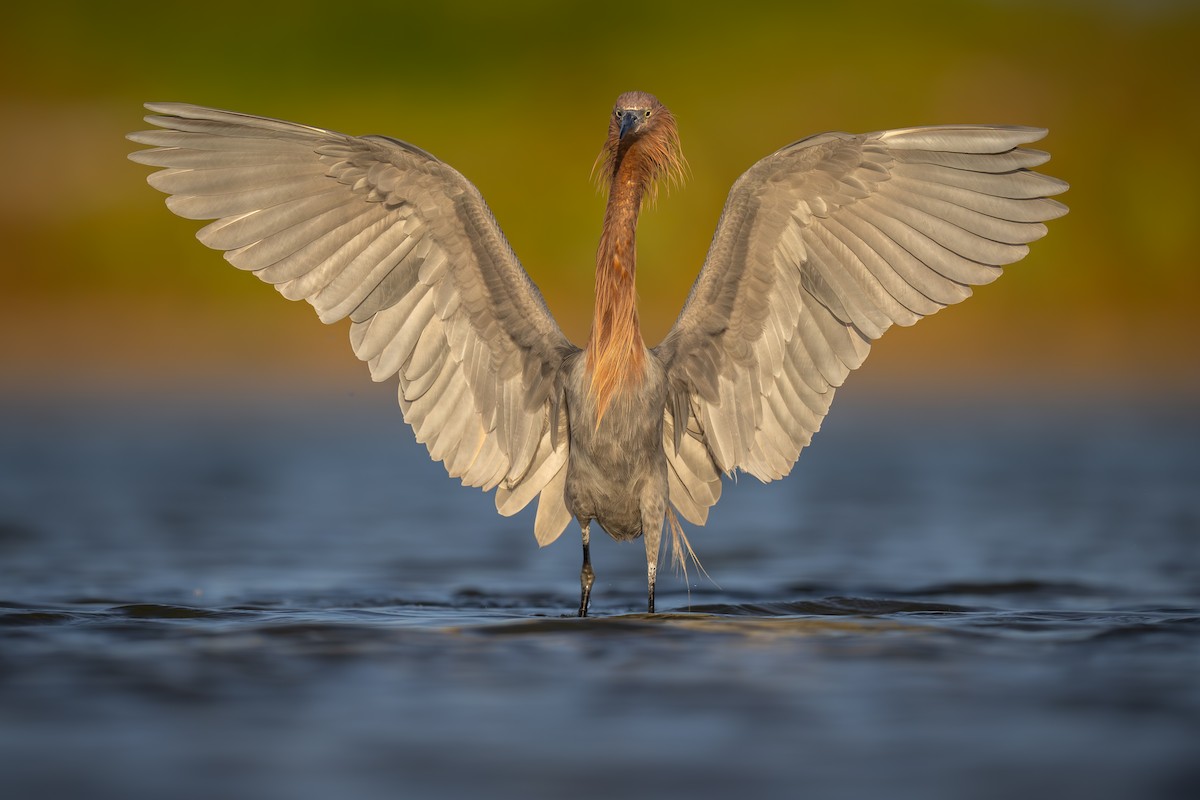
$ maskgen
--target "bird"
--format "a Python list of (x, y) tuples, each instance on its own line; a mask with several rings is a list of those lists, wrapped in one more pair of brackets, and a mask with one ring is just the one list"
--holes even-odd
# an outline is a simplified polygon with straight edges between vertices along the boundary
[(143, 146), (128, 158), (159, 169), (146, 178), (179, 217), (210, 221), (196, 237), (292, 300), (306, 300), (325, 324), (349, 318), (351, 347), (376, 382), (398, 378), (398, 403), (417, 440), (463, 485), (494, 491), (498, 513), (511, 516), (537, 498), (534, 534), (539, 546), (549, 545), (576, 519), (583, 542), (578, 617), (588, 616), (594, 579), (589, 546), (593, 523), (617, 541), (644, 539), (648, 613), (655, 613), (655, 585), (665, 524), (677, 559), (693, 553), (678, 518), (701, 527), (721, 494), (722, 479), (743, 472), (768, 482), (785, 477), (821, 425), (838, 388), (892, 325), (908, 326), (966, 297), (1023, 257), (1067, 207), (1053, 198), (1069, 185), (1035, 170), (1050, 155), (1023, 146), (1046, 136), (1044, 128), (1010, 125), (936, 125), (855, 134), (828, 132), (798, 140), (755, 162), (733, 183), (699, 273), (674, 324), (660, 343), (648, 348), (641, 335), (636, 292), (638, 219), (644, 205), (687, 171), (675, 116), (655, 95), (636, 91), (621, 93), (607, 119), (607, 134), (596, 167), (607, 197), (595, 263), (594, 311), (588, 340), (582, 348), (567, 339), (476, 186), (451, 166), (411, 143), (381, 135), (356, 136), (266, 117), (179, 103), (147, 103), (149, 130), (127, 135)]

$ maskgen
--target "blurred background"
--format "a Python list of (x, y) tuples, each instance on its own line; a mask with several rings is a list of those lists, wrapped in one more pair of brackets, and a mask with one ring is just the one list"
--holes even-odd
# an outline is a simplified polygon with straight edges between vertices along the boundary
[(267, 383), (336, 392), (371, 391), (365, 369), (351, 356), (343, 324), (323, 329), (306, 305), (288, 303), (193, 240), (200, 223), (176, 219), (144, 180), (150, 169), (128, 162), (125, 133), (143, 128), (142, 101), (179, 100), (288, 119), (355, 134), (382, 133), (409, 140), (456, 167), (479, 186), (513, 245), (570, 337), (581, 344), (589, 327), (593, 261), (603, 202), (589, 176), (615, 95), (632, 87), (656, 93), (678, 117), (692, 177), (642, 218), (639, 287), (647, 342), (657, 343), (674, 318), (705, 253), (728, 187), (753, 161), (794, 140), (824, 130), (864, 131), (929, 123), (1014, 123), (1048, 127), (1046, 172), (1070, 182), (1069, 213), (1003, 279), (919, 327), (889, 334), (849, 386), (862, 393), (917, 391), (917, 387), (1080, 397), (1191, 399), (1200, 388), (1195, 308), (1200, 247), (1200, 163), (1190, 152), (1200, 133), (1200, 5), (1188, 1), (920, 0), (907, 3), (644, 3), (637, 7), (525, 0), (497, 3), (238, 3), (214, 0), (201, 4), (82, 3), (19, 4), (7, 13), (0, 39), (3, 181), (0, 185), (3, 291), (0, 297), (0, 379), (9, 398), (142, 392), (255, 392)]
[[(834, 2), (315, 2), (89, 3), (15, 3), (0, 25), (0, 273), (0, 773), (9, 796), (115, 798), (673, 797), (837, 798), (1197, 798), (1200, 481), (1200, 344), (1196, 305), (1200, 281), (1200, 5), (1193, 0), (934, 0)], [(656, 344), (675, 317), (705, 254), (729, 187), (757, 158), (820, 130), (866, 131), (933, 123), (1010, 123), (1048, 127), (1046, 172), (1070, 182), (1069, 212), (1002, 279), (914, 328), (889, 332), (843, 390), (820, 436), (785, 483), (730, 482), (707, 527), (687, 531), (711, 577), (660, 576), (660, 615), (645, 616), (642, 547), (592, 537), (597, 577), (592, 620), (566, 619), (578, 597), (579, 542), (574, 524), (553, 548), (535, 547), (531, 509), (502, 520), (489, 496), (456, 487), (401, 422), (391, 383), (375, 385), (350, 351), (345, 323), (329, 326), (193, 239), (202, 223), (174, 218), (128, 156), (147, 101), (184, 101), (414, 142), (474, 180), (568, 335), (581, 344), (588, 330), (603, 200), (589, 177), (616, 95), (633, 88), (654, 92), (676, 113), (692, 177), (641, 218), (639, 289), (647, 342)]]

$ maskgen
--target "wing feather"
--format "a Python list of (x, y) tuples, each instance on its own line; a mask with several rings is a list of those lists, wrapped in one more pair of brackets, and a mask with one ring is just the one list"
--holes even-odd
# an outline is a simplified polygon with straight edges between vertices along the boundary
[[(254, 272), (262, 280), (275, 285), (286, 284), (307, 274), (334, 258), (346, 248), (346, 257), (352, 257), (357, 250), (352, 250), (356, 236), (379, 225), (384, 216), (380, 209), (373, 207), (358, 215), (322, 215), (284, 230), (226, 254), (226, 259), (241, 269)], [(305, 295), (299, 294), (293, 299), (302, 299)]]
[(718, 501), (721, 491), (721, 481), (709, 449), (698, 436), (698, 429), (686, 424), (678, 436), (679, 445), (675, 447), (674, 415), (668, 410), (665, 414), (663, 444), (668, 466), (668, 490), (670, 501), (682, 517), (694, 524), (702, 525), (706, 522), (709, 508)]
[(308, 201), (315, 196), (325, 195), (328, 200), (338, 203), (343, 199), (341, 193), (323, 176), (306, 175), (289, 181), (277, 182), (268, 185), (218, 194), (168, 196), (167, 206), (177, 215), (188, 219), (201, 220), (235, 216), (257, 211), (276, 208), (281, 205)]

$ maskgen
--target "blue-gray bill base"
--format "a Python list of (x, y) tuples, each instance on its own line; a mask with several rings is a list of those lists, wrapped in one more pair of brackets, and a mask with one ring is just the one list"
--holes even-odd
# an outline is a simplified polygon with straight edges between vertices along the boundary
[(675, 118), (653, 95), (629, 91), (616, 100), (600, 162), (608, 197), (596, 262), (595, 305), (590, 337), (582, 349), (566, 339), (475, 186), (456, 170), (412, 144), (381, 136), (357, 137), (294, 123), (177, 103), (148, 103), (154, 129), (128, 137), (150, 147), (129, 157), (161, 169), (148, 177), (173, 212), (188, 219), (213, 220), (197, 237), (289, 298), (309, 301), (325, 324), (349, 317), (352, 348), (378, 382), (398, 375), (401, 412), (432, 456), (465, 485), (496, 491), (497, 511), (510, 516), (538, 498), (534, 533), (540, 546), (556, 540), (574, 516), (582, 531), (580, 617), (588, 612), (593, 579), (588, 540), (593, 521), (616, 540), (644, 538), (651, 613), (663, 525), (669, 524), (675, 558), (691, 552), (676, 515), (701, 526), (721, 492), (721, 477), (741, 470), (768, 482), (786, 476), (828, 412), (835, 391), (892, 324), (909, 325), (969, 295), (1020, 259), (1066, 207), (1049, 197), (1067, 190), (1065, 182), (1031, 171), (1049, 156), (1021, 146), (1043, 138), (1045, 129), (1016, 126), (943, 125), (860, 134), (824, 133), (790, 144), (752, 165), (733, 185), (703, 265), (674, 327), (651, 349), (642, 340), (636, 301), (636, 229), (643, 200), (685, 170)]

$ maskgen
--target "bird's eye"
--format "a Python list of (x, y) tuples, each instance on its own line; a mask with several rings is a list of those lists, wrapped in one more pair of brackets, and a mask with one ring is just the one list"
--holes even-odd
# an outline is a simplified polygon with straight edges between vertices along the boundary
[(649, 119), (651, 115), (651, 111), (650, 110), (646, 110), (645, 112), (644, 110), (644, 118)]

